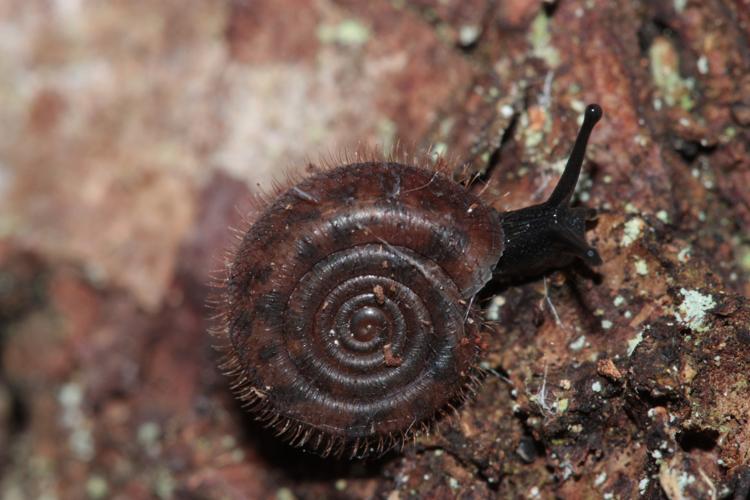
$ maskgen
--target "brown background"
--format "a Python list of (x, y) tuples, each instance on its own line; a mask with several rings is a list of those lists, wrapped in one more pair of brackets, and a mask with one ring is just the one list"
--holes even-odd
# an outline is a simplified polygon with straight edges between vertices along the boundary
[[(742, 0), (597, 1), (485, 0), (303, 0), (187, 1), (1, 0), (0, 17), (0, 493), (3, 498), (408, 498), (412, 497), (665, 498), (745, 497), (750, 487), (750, 283), (750, 3)], [(586, 102), (600, 102), (606, 113), (593, 135), (578, 200), (603, 212), (590, 237), (606, 262), (597, 275), (583, 270), (552, 274), (544, 281), (486, 292), (482, 305), (495, 321), (484, 366), (493, 370), (474, 402), (399, 454), (368, 464), (320, 460), (281, 445), (250, 420), (232, 400), (207, 337), (206, 285), (253, 194), (313, 159), (336, 158), (363, 145), (437, 151), (467, 161), (457, 175), (485, 174), (474, 187), (499, 210), (541, 202), (557, 180)]]

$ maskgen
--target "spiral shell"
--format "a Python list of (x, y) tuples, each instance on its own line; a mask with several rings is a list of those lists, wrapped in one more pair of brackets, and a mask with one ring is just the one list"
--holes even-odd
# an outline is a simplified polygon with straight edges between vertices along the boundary
[(386, 162), (369, 162), (346, 165), (314, 174), (280, 195), (257, 217), (239, 245), (224, 284), (224, 334), (227, 340), (226, 368), (234, 379), (234, 390), (255, 415), (292, 443), (323, 454), (360, 456), (378, 454), (400, 444), (463, 399), (476, 380), (478, 322), (471, 320), (473, 296), (491, 277), (504, 245), (497, 213), (459, 185), (435, 170)]

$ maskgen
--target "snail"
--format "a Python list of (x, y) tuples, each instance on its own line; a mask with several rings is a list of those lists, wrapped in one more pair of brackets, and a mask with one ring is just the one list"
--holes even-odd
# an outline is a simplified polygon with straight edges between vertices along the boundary
[(256, 214), (228, 264), (222, 281), (219, 335), (224, 341), (224, 369), (232, 379), (235, 394), (257, 418), (290, 444), (324, 455), (359, 457), (378, 455), (399, 446), (464, 401), (479, 384), (479, 312), (472, 299), (493, 278), (505, 279), (536, 275), (579, 259), (592, 266), (601, 264), (601, 257), (585, 240), (585, 222), (596, 214), (594, 210), (570, 206), (591, 131), (603, 114), (599, 105), (589, 105), (562, 177), (546, 203), (500, 214), (465, 188), (433, 168), (382, 161), (354, 163), (318, 171), (280, 193)]

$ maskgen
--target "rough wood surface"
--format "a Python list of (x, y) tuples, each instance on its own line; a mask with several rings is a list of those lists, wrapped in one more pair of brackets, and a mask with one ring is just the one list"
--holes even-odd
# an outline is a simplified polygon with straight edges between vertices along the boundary
[[(605, 1), (601, 0), (399, 0), (376, 2), (348, 0), (144, 1), (125, 2), (8, 0), (0, 3), (0, 403), (0, 495), (4, 498), (529, 498), (747, 498), (750, 493), (750, 101), (750, 3), (746, 0)], [(498, 209), (516, 208), (545, 199), (560, 172), (586, 102), (600, 102), (606, 115), (593, 134), (578, 202), (602, 211), (589, 236), (606, 262), (596, 273), (575, 268), (516, 286), (485, 290), (481, 302), (494, 327), (486, 332), (488, 376), (475, 401), (402, 452), (371, 463), (320, 460), (283, 446), (241, 412), (217, 368), (207, 332), (206, 284), (253, 194), (308, 161), (367, 145), (437, 151), (455, 160), (457, 178), (476, 178), (473, 188)]]

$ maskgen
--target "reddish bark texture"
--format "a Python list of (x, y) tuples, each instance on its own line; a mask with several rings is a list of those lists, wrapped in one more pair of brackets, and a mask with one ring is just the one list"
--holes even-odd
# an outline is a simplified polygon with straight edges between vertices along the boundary
[[(745, 0), (594, 1), (568, 0), (231, 1), (74, 2), (11, 0), (0, 4), (0, 270), (0, 496), (7, 498), (389, 498), (747, 498), (750, 487), (750, 121), (750, 4)], [(401, 452), (368, 463), (321, 460), (283, 446), (243, 414), (218, 370), (207, 331), (209, 278), (232, 239), (228, 226), (237, 226), (260, 189), (314, 158), (373, 144), (443, 152), (454, 161), (457, 178), (477, 178), (472, 188), (501, 211), (539, 202), (549, 194), (570, 148), (585, 103), (600, 102), (606, 115), (593, 134), (578, 200), (602, 213), (589, 235), (606, 263), (595, 272), (577, 267), (513, 287), (486, 289), (481, 301), (489, 319), (483, 365), (490, 373), (475, 400)]]

